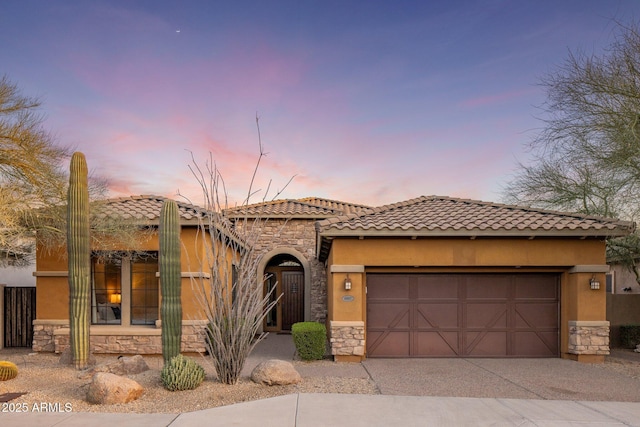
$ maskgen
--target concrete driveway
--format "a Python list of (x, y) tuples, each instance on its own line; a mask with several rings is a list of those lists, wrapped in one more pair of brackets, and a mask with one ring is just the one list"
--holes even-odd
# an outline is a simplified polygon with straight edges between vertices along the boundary
[(640, 379), (629, 377), (600, 365), (585, 364), (563, 359), (367, 359), (362, 364), (383, 395), (463, 397), (595, 401), (640, 402)]

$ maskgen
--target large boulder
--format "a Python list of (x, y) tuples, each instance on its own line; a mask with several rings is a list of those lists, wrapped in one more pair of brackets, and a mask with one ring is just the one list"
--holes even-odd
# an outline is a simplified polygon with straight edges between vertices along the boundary
[(97, 372), (106, 372), (118, 375), (134, 375), (148, 370), (149, 368), (147, 364), (141, 355), (137, 355), (129, 357), (125, 356), (120, 356), (117, 361), (106, 364), (101, 364), (80, 373), (78, 377), (82, 379), (92, 378)]
[(143, 387), (134, 380), (116, 375), (111, 373), (99, 372), (94, 375), (87, 392), (86, 399), (89, 403), (100, 404), (107, 404), (126, 403), (137, 399), (142, 395), (144, 391)]
[(295, 369), (291, 363), (286, 361), (274, 359), (259, 363), (252, 372), (251, 378), (254, 382), (269, 385), (282, 385), (295, 384), (301, 381), (302, 379), (300, 375)]

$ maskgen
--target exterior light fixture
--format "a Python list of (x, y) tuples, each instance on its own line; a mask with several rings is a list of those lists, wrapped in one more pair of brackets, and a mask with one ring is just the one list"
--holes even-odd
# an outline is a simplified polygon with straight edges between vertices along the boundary
[(348, 291), (349, 289), (350, 291), (352, 287), (352, 283), (351, 280), (348, 275), (347, 276), (344, 281), (344, 289)]
[(113, 304), (117, 304), (121, 303), (121, 294), (119, 293), (115, 293), (110, 295), (110, 303)]
[(593, 290), (599, 290), (600, 288), (600, 282), (596, 280), (595, 276), (591, 276), (593, 277), (590, 280), (590, 289)]

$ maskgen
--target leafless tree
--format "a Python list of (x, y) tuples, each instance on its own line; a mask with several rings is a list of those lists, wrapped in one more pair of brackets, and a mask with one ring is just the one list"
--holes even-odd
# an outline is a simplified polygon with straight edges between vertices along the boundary
[[(226, 384), (235, 384), (238, 380), (246, 359), (256, 344), (267, 335), (261, 331), (263, 320), (268, 312), (277, 304), (280, 296), (274, 299), (263, 291), (264, 278), (258, 276), (259, 253), (256, 244), (268, 219), (259, 217), (238, 218), (236, 205), (233, 223), (225, 214), (228, 206), (228, 197), (223, 178), (211, 155), (204, 166), (200, 167), (192, 155), (192, 172), (202, 189), (205, 202), (205, 211), (200, 222), (198, 247), (204, 247), (204, 253), (196, 260), (190, 260), (191, 266), (194, 262), (203, 270), (198, 277), (192, 277), (192, 286), (200, 307), (206, 318), (207, 326), (203, 333), (207, 349), (220, 381)], [(256, 117), (260, 152), (247, 194), (240, 207), (248, 205), (253, 197), (261, 192), (254, 190), (255, 177), (264, 154), (259, 125)], [(269, 187), (263, 192), (262, 201), (266, 201)], [(202, 238), (206, 244), (201, 246)]]
[[(571, 52), (562, 65), (541, 79), (540, 85), (546, 89), (547, 97), (542, 107), (542, 128), (529, 145), (532, 161), (527, 165), (521, 164), (514, 178), (505, 188), (505, 202), (573, 211), (586, 214), (635, 220), (640, 212), (640, 37), (638, 22), (627, 25), (617, 23), (612, 44), (601, 54), (588, 54), (583, 51)], [(635, 264), (640, 257), (639, 238), (633, 236), (609, 242), (609, 254), (624, 262), (637, 275)]]

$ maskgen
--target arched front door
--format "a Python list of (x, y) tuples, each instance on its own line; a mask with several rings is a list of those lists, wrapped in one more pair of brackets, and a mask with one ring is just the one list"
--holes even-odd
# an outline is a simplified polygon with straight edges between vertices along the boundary
[(265, 294), (272, 290), (270, 300), (274, 301), (279, 295), (283, 295), (277, 305), (270, 310), (265, 319), (264, 324), (264, 330), (275, 332), (291, 330), (293, 324), (304, 320), (304, 295), (305, 291), (304, 284), (304, 270), (302, 264), (293, 256), (286, 254), (282, 254), (274, 257), (270, 260), (265, 269), (266, 278), (264, 288)]

